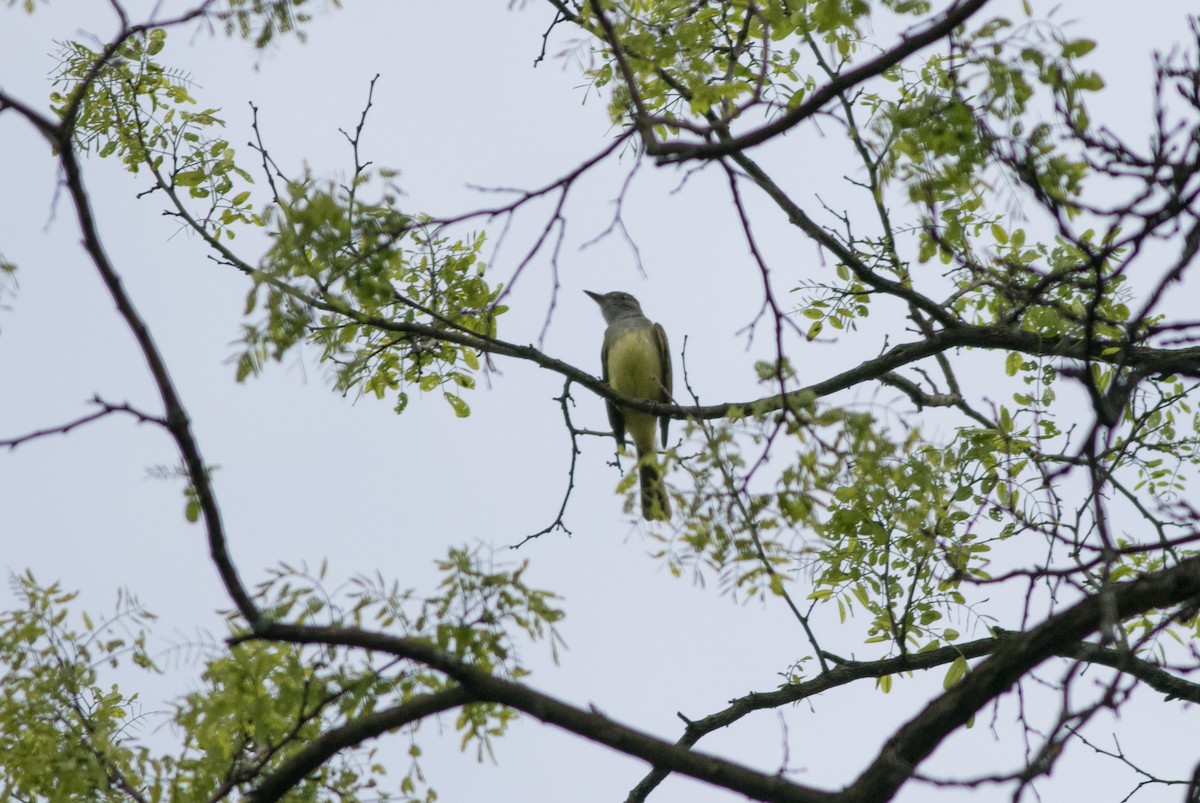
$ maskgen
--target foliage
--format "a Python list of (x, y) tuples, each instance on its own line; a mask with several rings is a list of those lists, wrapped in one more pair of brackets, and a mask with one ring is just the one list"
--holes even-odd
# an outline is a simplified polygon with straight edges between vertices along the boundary
[[(147, 671), (160, 671), (148, 648), (148, 628), (155, 618), (126, 593), (119, 596), (117, 614), (99, 622), (82, 613), (82, 630), (70, 624), (68, 606), (77, 597), (56, 585), (42, 586), (28, 573), (13, 582), (27, 606), (0, 617), (0, 742), (5, 754), (0, 789), (10, 799), (60, 801), (81, 800), (217, 800), (250, 788), (318, 737), (456, 686), (444, 676), (413, 664), (339, 649), (247, 640), (245, 629), (233, 620), (230, 648), (204, 644), (200, 685), (177, 702), (169, 718), (179, 736), (178, 752), (155, 750), (162, 740), (145, 738), (164, 714), (140, 711), (143, 702), (101, 679), (127, 661)], [(525, 585), (522, 565), (512, 571), (487, 565), (480, 553), (454, 550), (438, 566), (444, 576), (436, 593), (424, 600), (379, 578), (358, 578), (349, 586), (345, 608), (321, 588), (325, 566), (314, 576), (302, 568), (283, 566), (259, 590), (258, 599), (271, 616), (298, 621), (322, 621), (329, 626), (374, 625), (438, 647), (473, 666), (519, 679), (528, 673), (519, 661), (516, 635), (558, 646), (555, 624), (562, 616), (551, 594)], [(292, 801), (391, 799), (376, 748), (362, 747), (321, 766), (289, 793)], [(473, 746), (481, 759), (515, 716), (510, 709), (485, 701), (465, 704), (455, 721), (463, 750)], [(419, 720), (402, 725), (409, 742), (410, 767), (398, 786), (404, 800), (433, 799), (420, 770)], [(198, 649), (184, 644), (170, 652)]]
[[(735, 596), (784, 604), (805, 638), (779, 689), (746, 697), (706, 721), (689, 721), (681, 745), (665, 744), (540, 694), (527, 685), (517, 640), (558, 642), (556, 597), (462, 549), (448, 554), (439, 590), (424, 600), (382, 576), (356, 578), (342, 598), (320, 590), (324, 574), (283, 566), (251, 596), (224, 552), (215, 494), (165, 369), (155, 374), (166, 409), (159, 418), (186, 460), (190, 519), (202, 522), (233, 606), (230, 642), (205, 658), (201, 687), (177, 703), (178, 753), (154, 754), (130, 735), (132, 697), (102, 687), (97, 665), (124, 657), (153, 670), (142, 627), (150, 618), (127, 597), (115, 619), (81, 633), (65, 625), (70, 594), (21, 578), (27, 608), (0, 619), (7, 696), (0, 708), (4, 792), (27, 799), (219, 799), (274, 788), (300, 801), (387, 795), (368, 738), (403, 728), (413, 761), (399, 792), (432, 800), (418, 763), (420, 722), (454, 708), (462, 746), (484, 757), (520, 710), (652, 763), (640, 800), (670, 771), (690, 774), (758, 799), (833, 799), (828, 793), (688, 753), (698, 738), (747, 714), (870, 677), (884, 693), (913, 670), (943, 669), (944, 692), (890, 738), (883, 752), (843, 794), (847, 800), (889, 800), (941, 742), (1051, 658), (1065, 665), (1057, 709), (1022, 713), (1025, 766), (990, 778), (1021, 793), (1052, 767), (1098, 711), (1120, 708), (1134, 682), (1195, 702), (1200, 689), (1185, 677), (1197, 668), (1200, 516), (1187, 499), (1200, 461), (1198, 325), (1174, 301), (1200, 253), (1200, 22), (1189, 50), (1156, 60), (1154, 132), (1137, 148), (1092, 119), (1087, 100), (1106, 85), (1088, 61), (1097, 45), (1046, 19), (983, 17), (979, 0), (934, 9), (923, 0), (766, 0), (762, 3), (665, 0), (551, 2), (554, 28), (568, 25), (590, 52), (584, 77), (601, 92), (636, 161), (714, 166), (728, 177), (731, 204), (761, 278), (775, 353), (750, 369), (766, 389), (756, 401), (673, 407), (686, 435), (665, 452), (679, 516), (651, 532), (658, 561)], [(299, 0), (230, 2), (169, 23), (129, 28), (105, 47), (63, 42), (49, 120), (0, 96), (0, 112), (16, 108), (55, 144), (77, 209), (87, 210), (74, 153), (117, 158), (129, 173), (148, 178), (166, 210), (250, 284), (235, 378), (242, 381), (306, 343), (331, 373), (336, 391), (391, 399), (403, 413), (411, 390), (439, 392), (460, 418), (471, 412), (463, 396), (493, 356), (529, 360), (603, 395), (612, 392), (584, 371), (498, 337), (507, 289), (561, 222), (574, 181), (613, 152), (614, 146), (553, 185), (500, 208), (444, 220), (402, 207), (396, 169), (372, 167), (359, 151), (373, 93), (349, 142), (354, 159), (345, 182), (289, 175), (273, 160), (256, 111), (250, 134), (259, 172), (240, 167), (219, 108), (200, 109), (192, 79), (162, 62), (168, 27), (197, 20), (263, 45), (309, 21)], [(791, 135), (822, 124), (840, 132), (857, 206), (810, 212), (793, 190)], [(800, 243), (816, 244), (833, 270), (786, 276), (797, 302), (785, 310), (742, 198), (750, 190), (777, 206)], [(555, 192), (560, 200), (532, 252), (506, 275), (483, 258), (490, 225)], [(875, 355), (805, 387), (796, 353), (824, 334)], [(891, 409), (834, 394), (881, 384), (908, 401)], [(1091, 665), (1113, 670), (1085, 700), (1071, 683)], [(853, 639), (870, 657), (851, 661), (829, 650), (831, 637)], [(88, 250), (110, 287), (120, 283), (96, 242)], [(249, 257), (237, 233), (256, 232), (267, 244)], [(57, 739), (59, 763), (34, 766)], [(972, 789), (982, 781), (951, 777), (935, 783)], [(101, 637), (128, 621), (129, 639)], [(617, 487), (632, 495), (633, 471)]]
[(260, 371), (267, 358), (281, 359), (292, 346), (306, 339), (321, 347), (321, 359), (335, 364), (339, 390), (358, 389), (377, 398), (397, 392), (397, 413), (407, 406), (406, 386), (417, 386), (423, 393), (446, 387), (443, 396), (460, 418), (469, 415), (469, 407), (458, 393), (475, 388), (474, 374), (481, 366), (474, 347), (396, 328), (398, 324), (417, 324), (491, 337), (496, 333), (495, 317), (506, 310), (497, 302), (502, 288), (490, 288), (484, 277), (486, 265), (477, 259), (485, 241), (481, 234), (467, 241), (445, 237), (433, 223), (397, 214), (388, 204), (363, 204), (353, 193), (331, 188), (320, 191), (307, 182), (289, 184), (289, 198), (268, 214), (268, 224), (275, 223), (272, 247), (263, 258), (247, 303), (248, 314), (264, 299), (267, 312), (264, 322), (245, 326), (246, 348), (238, 362), (238, 379)]
[(51, 94), (52, 107), (58, 115), (71, 118), (75, 144), (84, 153), (94, 153), (101, 158), (117, 156), (132, 175), (149, 169), (159, 187), (176, 200), (182, 192), (192, 199), (206, 202), (201, 211), (186, 220), (215, 238), (236, 236), (233, 224), (263, 225), (249, 202), (251, 175), (235, 165), (235, 152), (226, 139), (212, 138), (208, 132), (226, 126), (217, 109), (191, 110), (197, 103), (189, 94), (190, 80), (185, 74), (162, 66), (155, 59), (166, 45), (167, 31), (157, 28), (141, 36), (131, 37), (111, 56), (72, 41), (61, 45), (60, 66), (53, 82), (62, 89)]
[[(507, 310), (499, 301), (503, 285), (489, 285), (480, 256), (484, 234), (452, 239), (430, 218), (396, 211), (395, 171), (377, 170), (384, 183), (378, 201), (363, 200), (375, 175), (358, 162), (350, 186), (314, 181), (310, 176), (285, 182), (260, 142), (259, 150), (274, 202), (259, 214), (251, 201), (251, 174), (237, 165), (234, 148), (211, 133), (227, 125), (216, 108), (193, 112), (188, 77), (155, 61), (165, 46), (167, 31), (156, 29), (127, 39), (113, 57), (74, 42), (63, 44), (52, 108), (71, 121), (75, 144), (85, 153), (119, 157), (132, 175), (147, 169), (180, 222), (201, 234), (228, 261), (255, 279), (247, 301), (247, 315), (264, 303), (266, 318), (246, 325), (236, 374), (239, 381), (261, 372), (268, 360), (281, 360), (297, 343), (309, 342), (319, 347), (321, 359), (334, 364), (339, 390), (356, 390), (381, 399), (395, 392), (397, 412), (407, 407), (409, 386), (426, 393), (440, 388), (457, 416), (466, 417), (471, 409), (460, 393), (473, 388), (480, 363), (476, 346), (438, 340), (438, 329), (494, 338), (497, 317)], [(267, 228), (273, 244), (253, 268), (223, 245), (244, 225)]]
[(125, 732), (138, 724), (137, 694), (126, 696), (114, 685), (103, 687), (100, 674), (102, 667), (115, 668), (126, 661), (147, 671), (157, 670), (147, 651), (144, 627), (153, 617), (130, 596), (121, 594), (115, 617), (97, 622), (84, 615), (81, 630), (67, 622), (67, 606), (76, 596), (55, 585), (43, 588), (28, 574), (14, 579), (12, 586), (27, 607), (0, 615), (0, 662), (4, 670), (0, 685), (0, 749), (5, 757), (0, 778), (0, 793), (5, 799), (72, 801), (126, 799), (124, 791), (110, 784), (111, 777), (144, 771), (150, 762), (148, 755), (125, 744)]
[[(212, 13), (213, 18), (223, 23), (224, 30), (227, 35), (238, 35), (244, 39), (253, 39), (255, 46), (263, 48), (280, 35), (294, 33), (303, 41), (304, 36), (302, 26), (312, 21), (312, 15), (304, 10), (318, 4), (308, 0), (226, 0), (225, 8)], [(342, 0), (325, 0), (326, 5), (340, 8)]]

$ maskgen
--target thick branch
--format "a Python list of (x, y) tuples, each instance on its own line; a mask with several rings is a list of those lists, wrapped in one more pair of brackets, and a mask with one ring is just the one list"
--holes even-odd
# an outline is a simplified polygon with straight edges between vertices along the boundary
[(640, 758), (655, 766), (686, 775), (745, 795), (753, 799), (783, 803), (825, 803), (835, 798), (831, 793), (792, 783), (776, 775), (762, 773), (723, 759), (690, 751), (613, 721), (597, 712), (584, 710), (510, 680), (495, 676), (460, 661), (424, 641), (350, 628), (308, 626), (263, 622), (254, 631), (253, 638), (308, 644), (326, 644), (361, 648), (414, 660), (444, 673), (459, 683), (476, 699), (497, 702), (630, 756)]
[[(786, 397), (774, 396), (743, 402), (691, 407), (680, 407), (655, 403), (631, 403), (621, 399), (623, 404), (660, 415), (688, 418), (717, 418), (727, 415), (731, 407), (758, 413), (773, 412), (808, 397), (823, 397), (866, 381), (879, 379), (898, 368), (952, 349), (967, 347), (1012, 351), (1038, 356), (1053, 356), (1080, 360), (1089, 358), (1097, 362), (1110, 362), (1114, 355), (1103, 353), (1110, 344), (1106, 341), (1087, 341), (1082, 338), (1066, 338), (1056, 341), (1044, 340), (1035, 334), (997, 325), (969, 326), (936, 332), (926, 339), (894, 346), (883, 354), (833, 377), (790, 393)], [(1169, 349), (1134, 347), (1126, 355), (1121, 365), (1150, 374), (1200, 376), (1200, 347)]]
[[(1101, 627), (1109, 604), (1121, 619), (1200, 598), (1200, 560), (1198, 556), (1164, 571), (1112, 586), (1105, 598), (1091, 596), (1028, 632), (981, 640), (925, 653), (866, 663), (845, 663), (813, 680), (768, 693), (748, 695), (724, 711), (689, 724), (688, 733), (675, 746), (613, 721), (596, 712), (584, 711), (515, 682), (499, 678), (457, 660), (425, 642), (355, 629), (262, 623), (251, 637), (305, 644), (330, 644), (368, 649), (418, 661), (455, 679), (477, 699), (500, 703), (652, 764), (657, 771), (642, 783), (656, 784), (664, 773), (677, 772), (766, 801), (888, 801), (944, 738), (1045, 659), (1057, 655), (1110, 666), (1138, 677), (1160, 691), (1185, 699), (1200, 699), (1200, 686), (1178, 679), (1158, 667), (1122, 653), (1082, 642)], [(854, 784), (838, 795), (787, 782), (714, 757), (691, 753), (688, 747), (706, 733), (729, 724), (752, 710), (776, 707), (858, 679), (938, 666), (960, 657), (978, 657), (989, 652), (993, 654), (953, 688), (938, 697), (891, 738), (879, 756)]]
[[(1115, 355), (1105, 353), (1110, 342), (1071, 337), (1049, 342), (1034, 334), (999, 325), (965, 326), (940, 331), (923, 340), (897, 345), (881, 355), (833, 377), (789, 393), (740, 402), (727, 402), (703, 406), (674, 405), (622, 396), (598, 378), (564, 361), (554, 358), (535, 348), (463, 331), (449, 330), (437, 326), (386, 319), (362, 314), (350, 308), (319, 299), (264, 276), (265, 281), (316, 308), (345, 316), (359, 323), (385, 330), (455, 343), (492, 354), (526, 360), (578, 382), (600, 396), (630, 408), (677, 419), (711, 419), (727, 417), (734, 408), (757, 414), (773, 412), (815, 397), (823, 397), (866, 381), (878, 379), (900, 367), (955, 348), (968, 347), (1016, 351), (1032, 355), (1111, 362)], [(1121, 365), (1146, 373), (1200, 375), (1200, 347), (1173, 349), (1134, 347), (1125, 354)]]
[(878, 756), (854, 784), (845, 790), (844, 799), (848, 801), (876, 802), (889, 800), (912, 775), (916, 769), (952, 731), (963, 725), (985, 705), (1008, 690), (1019, 679), (1046, 659), (1070, 645), (1075, 645), (1101, 628), (1110, 612), (1122, 619), (1200, 597), (1200, 556), (1186, 560), (1172, 568), (1131, 581), (1111, 585), (1104, 594), (1090, 596), (1025, 634), (1005, 640), (992, 656), (973, 669), (961, 682), (934, 700), (890, 738)]
[[(997, 645), (997, 639), (988, 638), (954, 645), (917, 654), (910, 654), (877, 661), (863, 662), (842, 662), (831, 670), (805, 682), (788, 684), (775, 691), (749, 694), (734, 700), (727, 708), (698, 720), (689, 720), (683, 735), (675, 744), (682, 748), (690, 748), (705, 735), (726, 727), (756, 711), (782, 707), (862, 679), (883, 677), (906, 671), (923, 670), (948, 664), (960, 657), (974, 658), (989, 654)], [(667, 770), (655, 768), (631, 790), (625, 803), (640, 803), (669, 775)]]
[(1108, 649), (1092, 643), (1085, 642), (1058, 651), (1057, 655), (1073, 658), (1088, 663), (1110, 667), (1136, 678), (1155, 690), (1165, 695), (1169, 699), (1178, 699), (1200, 704), (1200, 684), (1180, 678), (1159, 666), (1133, 656), (1127, 651)]
[[(1024, 637), (1020, 634), (1007, 635), (951, 645), (930, 651), (874, 661), (841, 661), (837, 667), (804, 682), (788, 684), (772, 692), (752, 693), (736, 699), (725, 709), (700, 719), (688, 721), (684, 733), (675, 744), (689, 749), (706, 735), (730, 725), (756, 711), (780, 708), (859, 680), (879, 678), (905, 672), (931, 669), (948, 665), (959, 657), (971, 659), (993, 654), (1008, 639)], [(1200, 684), (1181, 679), (1162, 668), (1122, 650), (1108, 649), (1092, 643), (1082, 642), (1056, 650), (1055, 655), (1116, 669), (1140, 680), (1171, 698), (1200, 703)], [(640, 803), (668, 776), (668, 771), (654, 769), (629, 794), (626, 803)]]
[(220, 512), (199, 447), (191, 431), (190, 421), (163, 359), (145, 323), (131, 301), (102, 243), (73, 143), (70, 127), (66, 124), (58, 124), (32, 110), (16, 106), (7, 98), (0, 98), (14, 107), (45, 136), (57, 150), (66, 186), (78, 216), (84, 247), (137, 343), (157, 388), (165, 410), (163, 422), (175, 441), (187, 470), (206, 524), (211, 554), (226, 588), (239, 611), (251, 624), (258, 620), (258, 611), (236, 571), (228, 551)]
[(281, 799), (307, 776), (340, 751), (357, 746), (370, 739), (440, 712), (461, 706), (471, 701), (473, 697), (461, 687), (421, 696), (384, 710), (354, 720), (342, 726), (324, 733), (320, 737), (309, 742), (277, 769), (265, 776), (247, 798), (252, 803), (271, 803)]

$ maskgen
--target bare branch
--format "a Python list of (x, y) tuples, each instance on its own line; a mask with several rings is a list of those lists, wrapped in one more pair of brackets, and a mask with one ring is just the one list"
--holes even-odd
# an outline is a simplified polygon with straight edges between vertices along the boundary
[(62, 425), (38, 430), (9, 439), (0, 439), (0, 448), (6, 447), (10, 450), (14, 450), (22, 444), (45, 437), (55, 435), (65, 435), (79, 427), (116, 413), (125, 413), (131, 415), (141, 423), (151, 423), (166, 427), (166, 421), (142, 412), (126, 404), (112, 404), (105, 402), (95, 395), (90, 402), (102, 408), (95, 413), (81, 417)]

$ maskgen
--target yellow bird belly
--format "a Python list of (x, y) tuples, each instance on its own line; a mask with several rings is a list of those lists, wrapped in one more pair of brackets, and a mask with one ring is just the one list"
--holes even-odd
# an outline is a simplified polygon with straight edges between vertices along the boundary
[[(662, 369), (658, 343), (653, 331), (649, 330), (628, 332), (609, 345), (607, 357), (608, 378), (610, 386), (615, 390), (631, 397), (657, 400), (662, 397)], [(627, 430), (639, 451), (653, 454), (654, 448), (656, 418), (649, 414), (622, 407)]]

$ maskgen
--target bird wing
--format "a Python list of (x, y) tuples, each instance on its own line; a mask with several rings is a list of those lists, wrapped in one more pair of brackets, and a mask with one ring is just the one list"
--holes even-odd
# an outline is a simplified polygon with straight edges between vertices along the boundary
[[(624, 417), (619, 408), (613, 401), (605, 399), (607, 414), (613, 433), (619, 447), (625, 447), (625, 435), (626, 431)], [(606, 333), (601, 353), (602, 377), (606, 384), (610, 381), (608, 361), (609, 339)]]
[[(654, 323), (654, 331), (658, 345), (661, 370), (661, 392), (658, 400), (668, 404), (673, 402), (673, 384), (671, 356), (667, 337), (661, 324)], [(669, 424), (671, 419), (663, 415), (660, 419), (661, 436), (663, 448), (667, 446)]]

